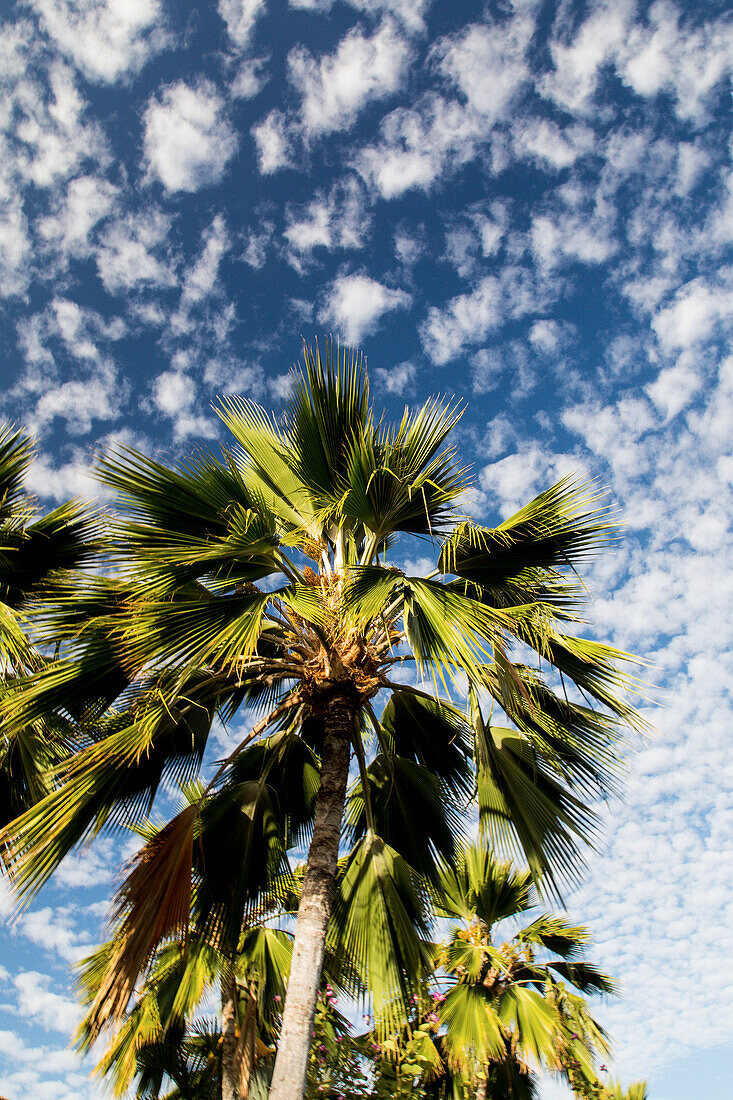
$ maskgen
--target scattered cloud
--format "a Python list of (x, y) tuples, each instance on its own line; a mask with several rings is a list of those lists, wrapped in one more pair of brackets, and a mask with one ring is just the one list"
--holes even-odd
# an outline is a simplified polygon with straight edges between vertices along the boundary
[(149, 59), (167, 44), (168, 38), (163, 28), (160, 0), (126, 0), (122, 4), (114, 0), (30, 0), (40, 17), (42, 26), (62, 52), (71, 58), (90, 80), (111, 83), (128, 73), (137, 73)]
[[(394, 17), (411, 33), (421, 33), (425, 28), (424, 17), (432, 0), (345, 0), (351, 7), (373, 17), (388, 14)], [(289, 7), (314, 12), (324, 13), (331, 10), (334, 0), (289, 0)]]
[(190, 307), (209, 297), (214, 291), (217, 285), (220, 263), (231, 247), (231, 242), (223, 215), (218, 214), (202, 236), (202, 249), (194, 264), (189, 268), (184, 278), (181, 299), (181, 307)]
[(217, 433), (216, 425), (213, 419), (196, 412), (198, 388), (192, 376), (179, 369), (175, 369), (160, 373), (153, 382), (152, 397), (154, 407), (172, 420), (173, 433), (175, 440), (184, 440), (192, 436), (207, 438), (213, 438)]
[(414, 390), (416, 375), (416, 369), (413, 363), (406, 361), (391, 367), (380, 367), (372, 368), (371, 375), (380, 389), (387, 393), (401, 395)]
[(68, 1034), (78, 1022), (81, 1015), (79, 1005), (74, 1001), (49, 989), (50, 981), (48, 976), (36, 971), (25, 971), (15, 975), (14, 982), (18, 998), (18, 1011), (21, 1016), (39, 1023), (49, 1030)]
[(354, 28), (342, 39), (334, 53), (324, 55), (317, 59), (304, 47), (296, 47), (288, 57), (289, 80), (301, 97), (300, 122), (307, 136), (311, 137), (349, 128), (359, 114), (370, 102), (383, 99), (397, 91), (403, 81), (411, 55), (410, 47), (391, 21), (387, 20), (371, 35), (366, 35), (360, 27)]
[(221, 17), (224, 21), (230, 38), (234, 46), (241, 51), (249, 44), (256, 22), (265, 9), (265, 0), (218, 0), (218, 10)]
[(21, 202), (15, 199), (0, 204), (0, 297), (10, 297), (22, 294), (26, 291), (30, 281), (29, 262), (32, 254), (27, 221)]
[(176, 279), (169, 253), (169, 231), (172, 218), (157, 208), (149, 208), (137, 213), (129, 213), (109, 223), (101, 236), (95, 255), (99, 275), (106, 290), (111, 293), (142, 287), (168, 287), (176, 284)]
[(391, 311), (409, 309), (412, 300), (410, 294), (398, 289), (393, 289), (365, 275), (353, 274), (337, 277), (329, 288), (319, 313), (319, 320), (334, 327), (336, 333), (349, 344), (359, 344), (363, 337), (376, 331), (383, 316)]
[(652, 323), (662, 346), (666, 350), (689, 347), (715, 333), (720, 323), (733, 316), (733, 302), (731, 298), (731, 288), (728, 281), (711, 285), (703, 278), (694, 280), (680, 288), (672, 302), (659, 310)]
[(224, 102), (211, 82), (203, 81), (193, 85), (180, 81), (167, 87), (149, 103), (145, 113), (144, 151), (149, 174), (158, 178), (168, 192), (196, 191), (219, 182), (237, 148), (237, 136), (225, 114)]
[(259, 170), (263, 175), (267, 175), (292, 165), (290, 149), (291, 145), (288, 123), (284, 112), (274, 109), (263, 120), (251, 128), (256, 148)]
[(530, 15), (518, 12), (507, 19), (473, 24), (452, 37), (447, 37), (436, 45), (434, 53), (440, 71), (460, 90), (472, 111), (493, 123), (507, 116), (519, 93), (528, 80), (530, 72), (526, 58), (526, 49), (534, 27), (534, 22)]
[(356, 177), (348, 176), (335, 184), (328, 193), (319, 192), (304, 208), (289, 207), (286, 211), (286, 225), (283, 235), (287, 243), (291, 261), (297, 268), (318, 246), (327, 249), (357, 249), (362, 247), (370, 227), (370, 217), (363, 188)]

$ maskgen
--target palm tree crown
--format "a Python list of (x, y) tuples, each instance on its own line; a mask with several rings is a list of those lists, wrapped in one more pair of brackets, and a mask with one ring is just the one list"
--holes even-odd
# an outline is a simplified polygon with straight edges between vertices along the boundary
[[(624, 694), (628, 682), (616, 665), (629, 657), (576, 632), (585, 591), (574, 568), (608, 539), (613, 528), (592, 488), (565, 479), (493, 529), (473, 523), (461, 510), (472, 481), (449, 440), (461, 411), (434, 399), (393, 425), (374, 418), (364, 366), (355, 352), (328, 344), (324, 353), (307, 349), (280, 420), (246, 398), (226, 398), (219, 412), (233, 439), (216, 454), (201, 452), (176, 469), (122, 448), (101, 460), (100, 478), (117, 493), (124, 515), (110, 530), (106, 550), (116, 569), (59, 582), (43, 617), (45, 641), (60, 646), (59, 660), (21, 684), (0, 716), (13, 731), (53, 712), (74, 726), (76, 750), (56, 772), (55, 788), (9, 827), (2, 837), (5, 859), (22, 894), (37, 890), (71, 848), (89, 835), (147, 812), (164, 777), (188, 783), (199, 770), (214, 717), (228, 723), (242, 705), (258, 706), (263, 716), (196, 797), (143, 847), (118, 895), (116, 913), (125, 930), (96, 996), (93, 1027), (121, 1018), (138, 974), (158, 942), (179, 933), (189, 920), (193, 890), (202, 924), (223, 950), (234, 951), (245, 914), (273, 876), (287, 873), (287, 850), (310, 836), (272, 1099), (299, 1097), (304, 1086), (309, 1041), (328, 929), (338, 928), (345, 969), (369, 985), (376, 1015), (389, 1023), (428, 958), (425, 886), (453, 856), (466, 805), (476, 791), (481, 829), (522, 849), (536, 879), (551, 886), (579, 862), (579, 845), (593, 834), (588, 799), (613, 787), (620, 724), (638, 721)], [(411, 576), (389, 561), (391, 551), (405, 554), (408, 535), (436, 548), (436, 569), (429, 577)], [(351, 848), (339, 865), (351, 759), (358, 771), (345, 821)], [(507, 727), (485, 718), (486, 699), (506, 716)]]

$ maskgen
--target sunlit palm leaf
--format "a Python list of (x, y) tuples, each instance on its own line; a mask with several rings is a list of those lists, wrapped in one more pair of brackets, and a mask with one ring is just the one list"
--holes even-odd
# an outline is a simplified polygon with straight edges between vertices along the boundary
[(380, 1028), (391, 1031), (405, 1017), (407, 997), (417, 986), (431, 959), (425, 937), (428, 931), (425, 903), (419, 892), (414, 874), (400, 855), (376, 836), (366, 835), (353, 850), (339, 879), (329, 935), (349, 958), (370, 991), (375, 1017)]

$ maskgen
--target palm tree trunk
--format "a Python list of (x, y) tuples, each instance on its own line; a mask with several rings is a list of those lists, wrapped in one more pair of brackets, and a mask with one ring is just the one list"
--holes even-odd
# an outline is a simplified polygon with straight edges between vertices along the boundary
[(314, 830), (307, 860), (293, 946), (293, 954), (283, 1016), (281, 1034), (269, 1096), (270, 1100), (302, 1100), (306, 1086), (308, 1059), (324, 956), (327, 928), (334, 896), (341, 829), (349, 767), (351, 742), (355, 718), (354, 703), (341, 696), (334, 696), (328, 705), (325, 716), (320, 785), (316, 804)]
[(239, 1100), (238, 1045), (238, 1031), (237, 990), (234, 973), (222, 977), (221, 989), (222, 1011), (222, 1100)]
[(483, 1078), (479, 1078), (475, 1094), (475, 1100), (486, 1100), (487, 1090), (487, 1080), (486, 1069), (484, 1069), (484, 1074)]

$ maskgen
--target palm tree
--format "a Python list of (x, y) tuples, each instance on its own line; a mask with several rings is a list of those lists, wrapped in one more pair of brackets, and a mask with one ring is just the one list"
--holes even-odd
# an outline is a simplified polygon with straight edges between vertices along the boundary
[[(48, 662), (30, 634), (29, 610), (44, 588), (59, 571), (75, 568), (91, 555), (94, 548), (95, 520), (91, 511), (78, 502), (69, 502), (43, 515), (23, 484), (33, 457), (33, 443), (28, 435), (6, 424), (0, 426), (0, 696), (7, 706), (12, 706), (12, 694), (19, 679), (44, 667)], [(3, 725), (0, 746), (0, 819), (6, 824), (48, 791), (47, 771), (66, 753), (67, 724), (47, 715), (41, 715), (27, 724)]]
[[(107, 549), (118, 565), (114, 577), (89, 576), (60, 593), (46, 615), (61, 647), (61, 660), (30, 679), (11, 711), (0, 709), (0, 718), (14, 726), (57, 711), (77, 722), (78, 749), (58, 773), (58, 786), (0, 836), (8, 865), (23, 896), (38, 888), (75, 844), (102, 829), (147, 811), (164, 776), (189, 777), (198, 771), (214, 716), (228, 723), (241, 705), (259, 705), (265, 713), (205, 789), (145, 848), (117, 900), (127, 933), (110, 963), (95, 1006), (95, 1028), (122, 1016), (140, 969), (160, 940), (186, 930), (195, 833), (205, 818), (227, 871), (209, 917), (222, 923), (226, 891), (251, 900), (283, 855), (282, 846), (257, 843), (276, 834), (297, 788), (292, 831), (311, 830), (280, 1041), (271, 1088), (272, 1100), (301, 1097), (330, 920), (337, 927), (345, 961), (369, 985), (376, 1015), (389, 1027), (428, 962), (428, 915), (421, 876), (436, 877), (438, 857), (451, 858), (466, 802), (477, 787), (481, 828), (521, 847), (535, 875), (551, 887), (575, 867), (594, 827), (588, 799), (613, 787), (619, 726), (637, 721), (623, 695), (629, 683), (616, 666), (628, 656), (578, 634), (575, 610), (586, 596), (574, 568), (609, 539), (612, 528), (593, 488), (564, 480), (494, 529), (474, 524), (460, 510), (473, 481), (449, 441), (461, 411), (434, 399), (393, 425), (374, 418), (364, 367), (355, 352), (327, 345), (325, 355), (307, 348), (280, 421), (246, 398), (223, 399), (219, 413), (234, 437), (232, 444), (171, 469), (131, 450), (120, 449), (101, 460), (101, 476), (127, 512), (111, 532)], [(428, 577), (410, 576), (387, 559), (409, 557), (411, 537), (436, 550), (436, 568)], [(260, 780), (242, 770), (243, 748), (274, 728), (279, 747), (262, 758)], [(352, 844), (336, 886), (351, 761), (360, 776), (349, 822)], [(487, 697), (499, 706), (512, 727), (492, 726), (480, 709)], [(311, 815), (301, 793), (316, 778)], [(239, 934), (241, 912), (234, 907), (229, 939)], [(471, 702), (468, 719), (462, 706), (467, 683)]]
[[(532, 1067), (561, 1073), (576, 1092), (597, 1081), (596, 1062), (610, 1053), (606, 1035), (590, 1014), (584, 994), (614, 992), (614, 983), (591, 964), (577, 957), (588, 945), (588, 931), (546, 913), (532, 914), (538, 901), (529, 871), (515, 870), (510, 863), (497, 862), (484, 842), (459, 845), (450, 864), (441, 864), (439, 881), (433, 891), (436, 914), (452, 924), (448, 938), (437, 950), (433, 979), (441, 983), (443, 992), (414, 999), (416, 1004), (402, 1041), (422, 1054), (430, 1094), (444, 1096), (532, 1097), (535, 1093)], [(429, 1034), (440, 1056), (437, 1064), (431, 1063), (423, 1036)], [(517, 921), (530, 915), (534, 918), (517, 929)], [(497, 930), (509, 938), (497, 943)]]
[[(191, 911), (187, 937), (161, 943), (146, 962), (144, 977), (95, 1071), (110, 1080), (116, 1095), (125, 1094), (135, 1078), (139, 1100), (158, 1100), (166, 1079), (173, 1081), (182, 1099), (215, 1096), (227, 1100), (248, 1100), (262, 1075), (263, 1065), (274, 1053), (292, 950), (292, 935), (271, 923), (295, 911), (298, 899), (298, 870), (284, 881), (272, 880), (250, 909), (240, 908), (242, 925), (233, 951), (224, 921), (213, 927), (208, 920), (212, 899), (217, 893), (221, 870), (217, 867), (215, 844), (206, 832), (212, 821), (204, 815), (195, 837)], [(87, 1051), (98, 1036), (97, 1016), (100, 994), (109, 974), (108, 958), (123, 956), (129, 929), (123, 915), (113, 929), (111, 938), (80, 964), (78, 985), (89, 1010), (76, 1035), (79, 1049)], [(197, 1016), (203, 999), (218, 987), (221, 995), (221, 1019), (213, 1026)], [(145, 837), (147, 850), (159, 842), (165, 829), (149, 823), (137, 830)], [(185, 804), (192, 805), (201, 795), (196, 786), (184, 790)]]

